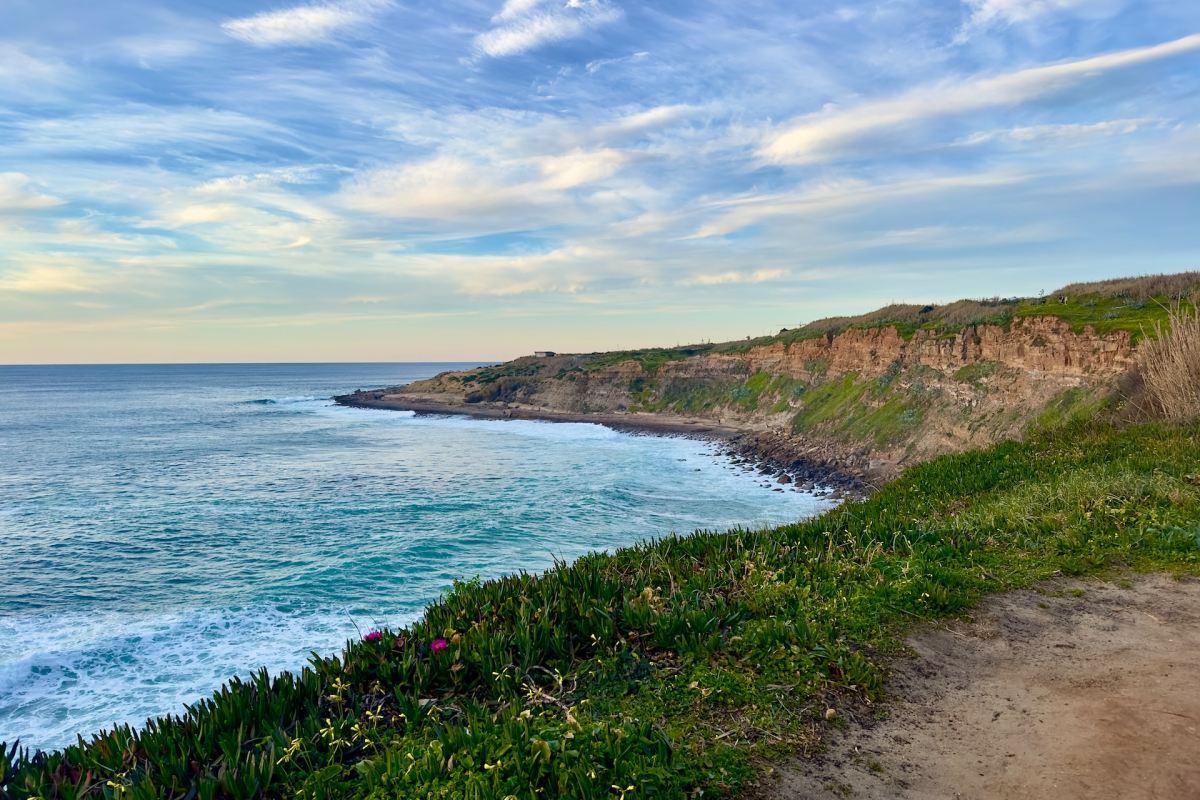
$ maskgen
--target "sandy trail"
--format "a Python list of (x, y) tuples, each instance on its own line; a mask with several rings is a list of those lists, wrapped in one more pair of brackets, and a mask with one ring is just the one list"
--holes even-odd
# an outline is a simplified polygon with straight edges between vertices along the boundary
[(904, 800), (962, 799), (981, 800), (1110, 800), (1200, 800), (1200, 581), (1144, 575), (1119, 584), (1064, 581), (992, 598), (976, 611), (973, 622), (924, 629), (908, 640), (918, 657), (899, 665), (889, 687), (882, 719), (857, 720), (833, 735), (824, 757), (796, 761), (781, 768), (778, 782), (764, 790), (764, 798)]

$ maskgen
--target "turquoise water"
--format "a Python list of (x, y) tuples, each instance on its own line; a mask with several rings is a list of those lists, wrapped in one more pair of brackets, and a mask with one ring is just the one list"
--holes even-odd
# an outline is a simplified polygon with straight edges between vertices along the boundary
[(5, 580), (0, 581), (0, 738), (46, 749), (71, 742), (78, 733), (180, 710), (230, 678), (264, 665), (276, 671), (302, 665), (310, 651), (333, 653), (360, 630), (410, 621), (455, 578), (544, 569), (552, 562), (674, 531), (786, 522), (813, 514), (825, 502), (795, 491), (777, 492), (751, 472), (737, 470), (706, 441), (625, 434), (594, 425), (472, 420), (336, 407), (327, 398), (336, 393), (415, 380), (458, 365), (436, 364), (0, 367), (0, 542)]

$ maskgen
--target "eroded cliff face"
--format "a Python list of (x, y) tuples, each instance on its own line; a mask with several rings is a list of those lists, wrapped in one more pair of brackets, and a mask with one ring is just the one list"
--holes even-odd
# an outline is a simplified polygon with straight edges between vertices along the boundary
[(846, 330), (838, 334), (732, 352), (714, 352), (647, 366), (635, 359), (610, 362), (590, 355), (519, 359), (496, 367), (443, 375), (396, 390), (391, 397), (435, 399), (444, 403), (589, 414), (678, 415), (821, 446), (831, 458), (855, 463), (864, 471), (884, 475), (917, 460), (1022, 434), (1032, 423), (1067, 416), (1098, 404), (1134, 362), (1134, 343), (1126, 331), (1100, 335), (1090, 328), (1075, 332), (1067, 322), (1051, 316), (1015, 319), (1009, 326), (971, 326), (951, 336), (920, 330), (907, 338), (891, 327)]
[(986, 360), (1012, 368), (1058, 376), (1083, 377), (1106, 377), (1121, 373), (1131, 366), (1133, 351), (1130, 335), (1124, 331), (1102, 336), (1089, 327), (1077, 334), (1066, 321), (1052, 317), (1034, 317), (1015, 320), (1008, 328), (992, 325), (970, 327), (948, 338), (922, 329), (906, 340), (894, 327), (847, 330), (837, 335), (754, 349), (745, 354), (753, 369), (781, 372), (800, 378), (810, 378), (814, 361), (834, 373), (856, 372), (863, 376), (878, 376), (898, 363), (905, 367), (920, 365), (948, 373)]

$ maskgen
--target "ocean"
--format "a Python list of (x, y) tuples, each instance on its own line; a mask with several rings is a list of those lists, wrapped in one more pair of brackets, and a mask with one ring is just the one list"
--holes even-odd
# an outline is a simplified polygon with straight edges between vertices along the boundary
[(331, 654), (367, 630), (410, 622), (456, 579), (545, 569), (556, 559), (569, 559), (674, 532), (784, 523), (813, 515), (830, 502), (793, 490), (781, 491), (751, 470), (737, 468), (709, 441), (619, 433), (596, 425), (482, 420), (337, 407), (327, 398), (356, 389), (401, 384), (465, 365), (425, 363), (0, 367), (0, 681), (0, 739), (48, 750), (105, 727), (181, 711), (229, 679), (264, 666), (274, 671), (300, 667), (312, 652)]

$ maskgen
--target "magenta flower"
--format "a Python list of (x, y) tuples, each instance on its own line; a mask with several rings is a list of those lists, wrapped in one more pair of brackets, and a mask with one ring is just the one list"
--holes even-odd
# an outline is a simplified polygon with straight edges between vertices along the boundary
[(430, 649), (432, 653), (437, 653), (446, 649), (449, 647), (449, 642), (445, 639), (439, 638), (433, 640), (430, 644)]
[(382, 632), (377, 630), (369, 632), (363, 636), (363, 640), (367, 642), (376, 642), (382, 639)]

